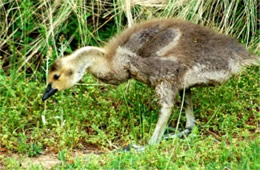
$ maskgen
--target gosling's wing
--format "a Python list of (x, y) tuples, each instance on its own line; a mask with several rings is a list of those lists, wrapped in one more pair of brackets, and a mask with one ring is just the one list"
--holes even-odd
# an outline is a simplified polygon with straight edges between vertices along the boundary
[(169, 27), (167, 28), (162, 27), (161, 28), (159, 24), (158, 25), (154, 25), (151, 27), (139, 30), (131, 35), (129, 38), (123, 46), (124, 47), (142, 57), (149, 57), (160, 56), (163, 52), (167, 50), (167, 48), (172, 48), (172, 46), (176, 45), (178, 40), (180, 36), (180, 32), (178, 29)]
[(172, 46), (176, 45), (178, 43), (174, 43), (176, 39), (177, 41), (180, 36), (180, 32), (177, 26), (180, 23), (182, 23), (182, 21), (170, 19), (169, 20), (165, 19), (159, 19), (137, 24), (132, 27), (127, 29), (121, 33), (117, 36), (116, 36), (110, 41), (108, 43), (105, 47), (107, 53), (107, 57), (112, 58), (116, 52), (119, 47), (125, 48), (133, 53), (135, 53), (141, 57), (150, 57), (157, 56), (157, 52), (158, 52), (163, 49), (169, 45)]

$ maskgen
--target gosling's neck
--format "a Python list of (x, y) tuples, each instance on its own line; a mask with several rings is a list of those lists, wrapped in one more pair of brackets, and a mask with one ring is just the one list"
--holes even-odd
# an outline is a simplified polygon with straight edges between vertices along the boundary
[(107, 58), (106, 55), (105, 51), (101, 48), (95, 47), (84, 47), (76, 51), (70, 56), (70, 61), (68, 62), (73, 64), (71, 65), (74, 65), (77, 75), (77, 81), (82, 78), (86, 70), (97, 78), (104, 82), (112, 84), (119, 84), (123, 82), (128, 80), (130, 77), (128, 69), (128, 60), (124, 57), (124, 53), (120, 52), (120, 49), (117, 56), (113, 56), (112, 60)]
[(75, 72), (77, 75), (77, 81), (82, 78), (85, 73), (86, 70), (98, 78), (101, 77), (101, 78), (109, 74), (111, 74), (111, 68), (108, 63), (107, 59), (105, 57), (105, 52), (102, 48), (87, 46), (88, 47), (84, 47), (77, 50), (73, 53), (66, 59), (69, 64), (73, 65)]

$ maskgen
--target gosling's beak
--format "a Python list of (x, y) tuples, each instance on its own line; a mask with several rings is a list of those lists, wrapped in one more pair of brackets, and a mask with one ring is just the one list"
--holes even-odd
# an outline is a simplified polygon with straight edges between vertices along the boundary
[(48, 85), (46, 89), (45, 93), (42, 99), (42, 101), (44, 101), (48, 98), (54, 94), (58, 91), (58, 89), (54, 89), (52, 88), (52, 84), (51, 83), (49, 84)]

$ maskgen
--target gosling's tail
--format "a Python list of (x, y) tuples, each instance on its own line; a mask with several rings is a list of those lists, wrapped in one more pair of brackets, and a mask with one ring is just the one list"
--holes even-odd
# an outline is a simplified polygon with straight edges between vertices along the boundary
[(245, 66), (255, 65), (259, 66), (260, 64), (260, 56), (250, 54), (250, 56), (248, 58), (244, 59), (242, 63), (244, 67)]

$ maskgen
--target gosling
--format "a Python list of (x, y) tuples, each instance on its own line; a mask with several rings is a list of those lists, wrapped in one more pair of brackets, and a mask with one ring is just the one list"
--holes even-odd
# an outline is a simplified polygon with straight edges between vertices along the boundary
[[(180, 136), (185, 136), (189, 134), (195, 125), (195, 121), (191, 97), (191, 88), (197, 86), (206, 86), (219, 84), (225, 81), (235, 74), (241, 71), (242, 66), (256, 64), (259, 58), (250, 54), (246, 49), (235, 40), (228, 36), (222, 35), (212, 31), (204, 27), (180, 20), (174, 19), (157, 19), (137, 24), (132, 27), (127, 29), (107, 43), (104, 48), (93, 47), (89, 46), (78, 49), (70, 55), (56, 60), (52, 66), (48, 75), (48, 85), (45, 93), (42, 99), (44, 101), (58, 91), (64, 90), (70, 88), (81, 79), (86, 71), (92, 74), (98, 79), (106, 83), (118, 85), (132, 78), (147, 84), (155, 88), (155, 91), (158, 96), (161, 107), (157, 124), (152, 136), (149, 141), (150, 145), (159, 143), (164, 135), (165, 129), (170, 116), (176, 95), (180, 92), (185, 91), (184, 100), (184, 107), (186, 118), (186, 128), (177, 135)], [(143, 150), (144, 147), (133, 145), (134, 148)]]

